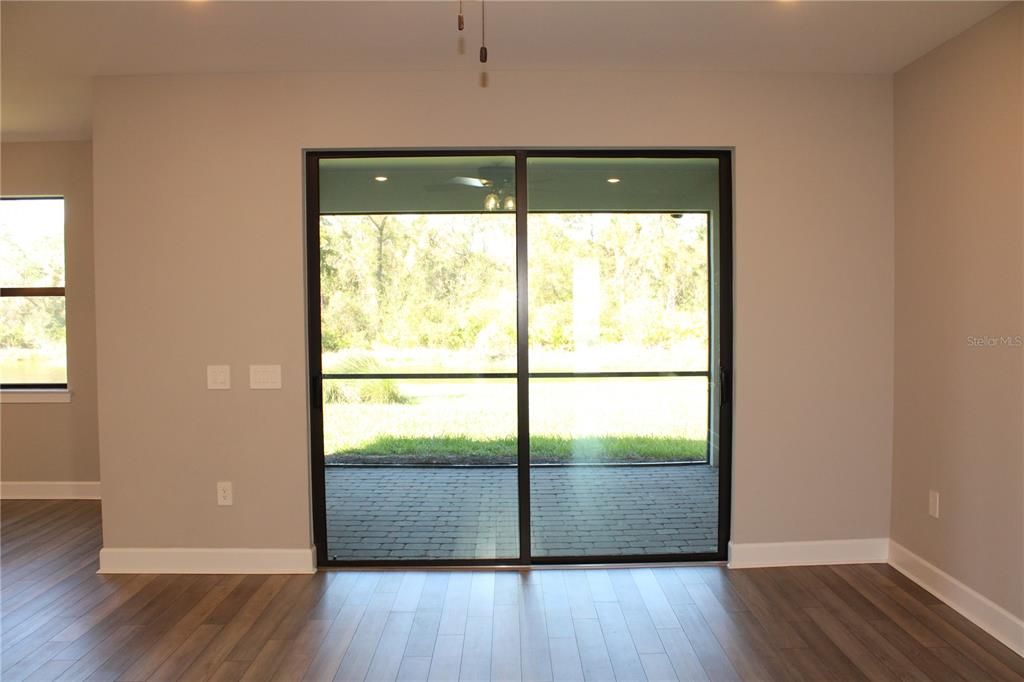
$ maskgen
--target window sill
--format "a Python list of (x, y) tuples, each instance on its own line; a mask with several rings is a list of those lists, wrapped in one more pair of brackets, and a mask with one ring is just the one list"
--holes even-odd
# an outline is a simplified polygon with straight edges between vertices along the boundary
[(55, 403), (71, 403), (71, 391), (67, 389), (1, 389), (0, 394), (0, 404), (32, 404)]

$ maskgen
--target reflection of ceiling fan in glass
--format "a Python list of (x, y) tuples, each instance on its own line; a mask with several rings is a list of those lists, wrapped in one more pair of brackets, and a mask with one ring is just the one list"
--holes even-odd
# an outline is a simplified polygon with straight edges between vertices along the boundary
[(513, 170), (501, 167), (486, 167), (479, 169), (479, 177), (455, 176), (443, 183), (431, 186), (431, 189), (437, 190), (456, 189), (462, 187), (484, 190), (487, 192), (483, 198), (483, 208), (488, 211), (504, 210), (515, 211), (515, 194), (512, 181)]

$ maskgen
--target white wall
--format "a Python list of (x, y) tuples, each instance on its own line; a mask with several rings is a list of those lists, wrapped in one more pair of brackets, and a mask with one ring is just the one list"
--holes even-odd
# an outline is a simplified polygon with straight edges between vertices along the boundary
[[(888, 537), (892, 439), (893, 243), (892, 103), (889, 77), (607, 72), (494, 72), (486, 89), (473, 74), (422, 72), (105, 78), (96, 84), (94, 137), (100, 442), (104, 482), (104, 537), (106, 547), (171, 546), (242, 547), (303, 547), (310, 543), (304, 296), (302, 148), (526, 146), (735, 146), (735, 453), (733, 540), (761, 542)], [(247, 363), (282, 363), (285, 375), (281, 392), (241, 389)], [(204, 368), (207, 363), (232, 363), (236, 389), (206, 392)], [(214, 482), (235, 481), (235, 507), (215, 507)]]
[[(1021, 618), (1024, 612), (1024, 348), (1003, 343), (972, 345), (972, 338), (1024, 335), (1024, 77), (1024, 9), (1017, 2), (903, 69), (895, 78), (896, 182), (896, 352), (895, 433), (892, 539)], [(928, 517), (928, 490), (940, 493), (940, 518)]]

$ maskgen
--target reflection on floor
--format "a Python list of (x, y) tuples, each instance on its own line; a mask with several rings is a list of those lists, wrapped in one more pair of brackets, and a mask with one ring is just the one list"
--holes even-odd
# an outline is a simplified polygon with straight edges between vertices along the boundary
[[(513, 468), (460, 467), (328, 467), (326, 473), (328, 553), (336, 559), (514, 558), (518, 556), (517, 471)], [(717, 548), (718, 502), (718, 469), (701, 465), (535, 467), (532, 472), (531, 508), (534, 556), (643, 555), (714, 552)]]

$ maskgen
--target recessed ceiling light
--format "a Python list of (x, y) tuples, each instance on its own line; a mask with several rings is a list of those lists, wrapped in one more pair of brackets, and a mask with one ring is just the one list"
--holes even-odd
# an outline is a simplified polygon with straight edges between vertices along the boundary
[(612, 184), (616, 184), (620, 182), (620, 178), (615, 177), (607, 178), (607, 182)]
[(378, 182), (386, 182), (389, 178), (386, 176), (381, 175), (373, 177), (375, 178), (373, 179)]

